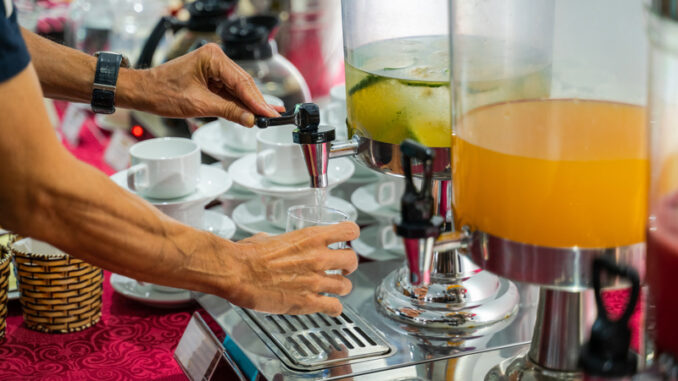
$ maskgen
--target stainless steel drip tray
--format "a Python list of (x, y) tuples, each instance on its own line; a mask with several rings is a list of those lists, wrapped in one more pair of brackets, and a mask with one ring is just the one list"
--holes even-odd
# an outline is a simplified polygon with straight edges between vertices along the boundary
[(267, 314), (238, 308), (239, 313), (255, 332), (288, 368), (300, 371), (310, 371), (324, 369), (356, 362), (386, 357), (392, 355), (395, 350), (382, 336), (367, 324), (349, 307), (345, 307), (343, 312), (338, 318), (320, 314), (304, 315), (300, 316)]
[[(267, 318), (269, 315), (243, 311), (217, 296), (205, 294), (195, 296), (198, 302), (215, 320), (265, 378), (272, 381), (283, 380), (337, 380), (352, 376), (354, 380), (393, 379), (414, 378), (431, 379), (427, 365), (420, 368), (419, 364), (428, 364), (440, 360), (468, 357), (473, 354), (506, 349), (528, 343), (534, 326), (537, 289), (526, 285), (517, 285), (522, 300), (517, 314), (495, 325), (462, 332), (451, 330), (428, 330), (394, 321), (379, 312), (375, 300), (374, 292), (376, 287), (385, 276), (403, 264), (401, 260), (361, 264), (358, 270), (349, 276), (353, 283), (353, 289), (350, 295), (341, 298), (345, 313), (338, 319), (341, 324), (327, 320), (328, 326), (321, 320), (319, 315), (312, 315), (309, 321), (288, 316)], [(320, 346), (309, 333), (314, 332), (322, 344), (324, 339), (329, 346), (325, 347), (326, 358), (322, 356), (306, 359), (297, 348), (302, 348), (307, 356), (314, 353), (300, 337), (300, 333), (318, 352)], [(374, 347), (360, 332), (352, 331), (353, 335), (366, 346), (361, 348), (343, 328), (351, 329), (358, 326), (375, 343)], [(324, 328), (330, 339), (346, 351), (338, 351), (322, 334), (318, 335), (318, 328)], [(332, 330), (333, 326), (355, 348), (349, 348)], [(285, 342), (290, 335), (298, 345)], [(455, 375), (455, 380), (479, 379), (464, 376), (458, 379)], [(273, 325), (266, 330), (275, 334), (265, 333), (263, 327)], [(307, 330), (302, 326), (300, 320), (306, 324)], [(326, 361), (328, 365), (323, 367), (321, 361)], [(372, 348), (389, 348), (385, 351)], [(319, 327), (315, 327), (310, 321), (315, 322)], [(314, 364), (307, 367), (299, 364)], [(347, 358), (348, 354), (356, 357)]]

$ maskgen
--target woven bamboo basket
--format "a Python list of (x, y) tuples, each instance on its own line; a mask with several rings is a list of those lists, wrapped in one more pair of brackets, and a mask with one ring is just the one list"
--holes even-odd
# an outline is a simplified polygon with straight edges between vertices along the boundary
[(93, 325), (100, 321), (103, 289), (103, 271), (81, 260), (74, 258), (43, 242), (27, 238), (11, 244), (11, 250), (14, 254), (17, 268), (21, 303), (25, 323), (29, 328), (43, 332), (60, 333), (80, 331)]
[[(0, 339), (5, 337), (6, 331), (6, 319), (8, 312), (8, 299), (9, 283), (10, 271), (11, 255), (8, 247), (2, 242), (0, 245)], [(8, 235), (8, 236), (4, 238), (9, 238), (6, 244), (11, 244), (12, 237)]]

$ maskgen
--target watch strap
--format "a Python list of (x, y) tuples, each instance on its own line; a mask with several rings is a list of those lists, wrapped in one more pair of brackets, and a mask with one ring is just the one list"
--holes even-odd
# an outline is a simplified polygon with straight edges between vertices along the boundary
[(97, 55), (97, 62), (93, 87), (91, 103), (92, 109), (95, 113), (112, 114), (115, 110), (114, 103), (115, 97), (116, 85), (120, 67), (123, 60), (123, 56), (119, 54), (107, 52), (99, 52)]

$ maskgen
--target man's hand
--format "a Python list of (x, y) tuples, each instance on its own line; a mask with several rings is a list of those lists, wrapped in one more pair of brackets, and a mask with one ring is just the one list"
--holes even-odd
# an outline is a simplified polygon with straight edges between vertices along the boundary
[(327, 248), (333, 243), (353, 240), (359, 236), (359, 227), (353, 223), (345, 222), (337, 225), (312, 227), (277, 236), (259, 234), (236, 243), (233, 261), (220, 268), (231, 268), (234, 279), (223, 279), (223, 289), (227, 293), (223, 296), (231, 302), (242, 307), (273, 313), (300, 314), (320, 312), (335, 316), (341, 314), (342, 306), (338, 299), (320, 294), (325, 293), (340, 295), (347, 295), (351, 290), (351, 282), (342, 275), (327, 275), (325, 270), (342, 270), (345, 276), (356, 270), (358, 265), (356, 254), (351, 249), (335, 250)]
[[(135, 108), (169, 117), (196, 117), (203, 116), (222, 117), (246, 126), (253, 126), (255, 115), (274, 117), (279, 115), (276, 109), (266, 103), (250, 75), (226, 56), (217, 44), (208, 44), (190, 53), (153, 68), (134, 72), (131, 78), (137, 77), (138, 81), (130, 82), (144, 90), (142, 95), (132, 89), (131, 93), (140, 95), (127, 101)], [(125, 76), (121, 71), (121, 80), (125, 82)]]
[[(266, 104), (261, 94), (248, 74), (225, 55), (217, 44), (208, 44), (199, 49), (154, 68), (145, 70), (121, 69), (118, 78), (115, 102), (116, 107), (134, 109), (158, 114), (162, 116), (182, 118), (189, 117), (222, 117), (247, 126), (253, 126), (254, 115), (273, 117), (278, 116), (277, 111)], [(90, 103), (96, 64), (95, 57), (57, 44), (22, 28), (22, 34), (28, 46), (44, 95), (52, 98), (85, 103)]]

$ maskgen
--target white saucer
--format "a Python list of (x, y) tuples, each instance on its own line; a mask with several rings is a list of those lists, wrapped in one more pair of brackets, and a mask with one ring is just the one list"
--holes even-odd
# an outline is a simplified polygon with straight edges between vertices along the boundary
[[(277, 235), (285, 233), (285, 229), (279, 227), (266, 220), (264, 205), (257, 198), (243, 204), (238, 205), (233, 212), (232, 217), (239, 230), (253, 235), (263, 232), (272, 235)], [(327, 206), (344, 212), (349, 215), (349, 217), (353, 222), (357, 217), (357, 211), (349, 202), (335, 197), (329, 196), (326, 203)]]
[[(144, 198), (154, 205), (174, 205), (205, 202), (212, 201), (229, 189), (233, 183), (228, 174), (223, 169), (209, 165), (201, 165), (200, 170), (200, 182), (197, 187), (196, 191), (186, 196), (178, 198), (165, 200), (163, 199)], [(127, 170), (123, 170), (111, 176), (111, 179), (120, 186), (129, 191), (136, 194), (137, 193), (127, 188)]]
[[(256, 154), (250, 154), (239, 159), (232, 164), (229, 169), (229, 174), (235, 183), (253, 192), (264, 195), (283, 197), (301, 197), (314, 191), (308, 183), (304, 183), (295, 185), (281, 185), (269, 181), (256, 172)], [(344, 158), (340, 158), (330, 160), (328, 166), (328, 189), (336, 186), (348, 180), (353, 175), (355, 168), (354, 164), (348, 159)], [(299, 170), (306, 171), (306, 166), (300, 166)]]
[(184, 290), (172, 293), (166, 292), (161, 292), (153, 288), (152, 284), (141, 285), (135, 280), (118, 274), (112, 273), (110, 279), (110, 283), (114, 290), (120, 294), (131, 299), (150, 306), (165, 308), (174, 308), (190, 304), (193, 300), (190, 291)]
[(203, 230), (207, 231), (225, 239), (231, 239), (235, 235), (236, 231), (236, 227), (233, 221), (229, 218), (223, 214), (216, 211), (206, 210), (204, 216), (204, 225)]
[(351, 241), (351, 246), (357, 254), (371, 260), (378, 261), (383, 261), (402, 258), (405, 256), (404, 247), (399, 250), (393, 250), (381, 248), (377, 238), (378, 230), (382, 226), (376, 225), (361, 230), (360, 237), (355, 240)]
[(378, 184), (373, 183), (361, 187), (354, 191), (350, 199), (354, 206), (361, 212), (382, 220), (390, 222), (399, 217), (400, 215), (399, 206), (396, 210), (388, 206), (379, 205), (375, 197)]
[(191, 137), (194, 142), (200, 147), (201, 151), (216, 159), (221, 161), (238, 159), (252, 152), (232, 149), (224, 143), (224, 138), (222, 134), (222, 128), (219, 120), (207, 123), (195, 131)]

